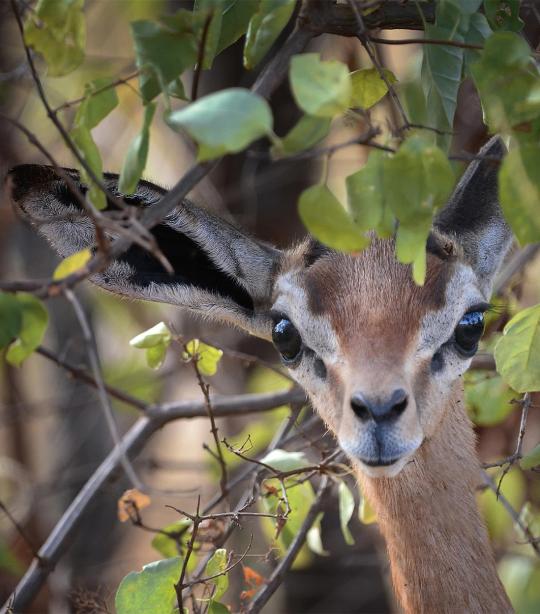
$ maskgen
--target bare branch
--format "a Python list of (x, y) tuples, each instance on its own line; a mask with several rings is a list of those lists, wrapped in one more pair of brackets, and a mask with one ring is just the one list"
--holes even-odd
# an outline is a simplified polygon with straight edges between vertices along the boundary
[(254, 614), (261, 611), (261, 610), (282, 582), (284, 576), (293, 563), (305, 540), (308, 532), (315, 521), (320, 510), (324, 499), (330, 488), (328, 477), (323, 477), (315, 499), (308, 512), (299, 530), (295, 536), (287, 552), (276, 568), (273, 572), (266, 585), (255, 597), (246, 609), (246, 614)]

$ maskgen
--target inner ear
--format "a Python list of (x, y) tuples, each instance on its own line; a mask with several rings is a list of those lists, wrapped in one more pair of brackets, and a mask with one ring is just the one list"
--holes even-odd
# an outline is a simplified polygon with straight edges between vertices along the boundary
[(226, 297), (248, 311), (254, 311), (254, 302), (248, 292), (232, 277), (222, 272), (194, 240), (167, 225), (161, 224), (151, 230), (160, 249), (175, 271), (172, 275), (165, 270), (161, 264), (146, 250), (137, 245), (133, 245), (119, 258), (120, 262), (125, 262), (135, 271), (130, 282), (144, 289), (153, 284), (174, 285), (187, 285)]

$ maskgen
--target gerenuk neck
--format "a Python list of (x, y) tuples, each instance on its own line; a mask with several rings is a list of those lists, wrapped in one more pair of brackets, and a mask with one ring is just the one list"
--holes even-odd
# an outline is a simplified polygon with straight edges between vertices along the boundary
[(455, 614), (468, 613), (505, 614), (513, 610), (499, 579), (486, 529), (477, 509), (475, 492), (480, 480), (479, 463), (475, 449), (475, 439), (472, 426), (465, 412), (460, 391), (446, 409), (442, 423), (434, 436), (423, 444), (412, 461), (394, 478), (369, 479), (359, 471), (359, 479), (364, 493), (376, 511), (380, 528), (386, 540), (391, 565), (392, 579), (398, 599), (407, 614)]

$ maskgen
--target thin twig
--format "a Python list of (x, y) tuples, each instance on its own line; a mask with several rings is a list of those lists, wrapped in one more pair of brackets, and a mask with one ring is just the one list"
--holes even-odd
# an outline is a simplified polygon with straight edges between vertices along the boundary
[[(211, 401), (209, 391), (209, 385), (204, 380), (201, 374), (198, 363), (198, 356), (191, 356), (191, 363), (195, 372), (198, 384), (204, 398), (206, 411), (211, 425), (211, 431), (216, 447), (216, 458), (219, 464), (221, 473), (220, 478), (220, 485), (222, 493), (226, 498), (227, 494), (228, 474), (227, 466), (220, 443), (219, 436)], [(185, 352), (189, 355), (188, 347), (184, 346)]]
[(212, 9), (207, 16), (204, 24), (200, 43), (199, 45), (197, 62), (193, 77), (191, 96), (191, 102), (195, 101), (197, 98), (199, 81), (203, 66), (208, 32), (214, 14)]
[(121, 463), (126, 475), (134, 487), (142, 491), (147, 490), (136, 474), (126, 454), (123, 452), (121, 439), (102, 375), (97, 348), (94, 336), (81, 304), (73, 292), (69, 288), (65, 292), (65, 296), (72, 305), (82, 331), (84, 341), (90, 364), (104, 416), (115, 448), (121, 452)]
[(274, 571), (264, 587), (255, 597), (246, 609), (246, 614), (255, 614), (261, 610), (280, 585), (286, 573), (290, 568), (293, 563), (305, 540), (308, 532), (315, 521), (323, 503), (325, 497), (329, 489), (329, 478), (323, 477), (314, 501), (309, 510), (300, 528), (296, 534), (287, 552)]
[(537, 555), (540, 556), (540, 543), (537, 537), (533, 535), (529, 527), (524, 523), (519, 514), (504, 495), (498, 491), (498, 487), (490, 476), (483, 470), (483, 478), (485, 483), (496, 495), (499, 501), (503, 506), (514, 522), (520, 529), (526, 537), (527, 542), (531, 545)]
[(196, 514), (193, 518), (192, 534), (189, 542), (188, 543), (186, 552), (184, 556), (180, 576), (178, 581), (174, 586), (176, 592), (178, 605), (180, 613), (184, 611), (182, 594), (184, 587), (184, 581), (187, 569), (187, 566), (194, 547), (195, 541), (197, 536), (198, 528), (201, 522), (199, 515), (200, 507), (200, 494), (197, 501), (197, 510)]
[(532, 401), (530, 393), (525, 393), (522, 400), (520, 401), (522, 408), (519, 431), (515, 450), (513, 454), (506, 460), (506, 464), (497, 485), (497, 497), (499, 497), (502, 483), (504, 478), (517, 460), (521, 459), (522, 455), (523, 440), (525, 433), (528, 414)]
[(127, 85), (129, 81), (139, 76), (140, 72), (141, 71), (137, 70), (127, 76), (116, 80), (101, 87), (96, 89), (88, 94), (72, 100), (65, 102), (53, 109), (54, 114), (81, 103), (87, 98), (91, 98), (110, 89), (115, 88), (120, 85)]
[(483, 50), (483, 46), (478, 44), (461, 42), (452, 40), (426, 38), (392, 39), (387, 39), (374, 36), (368, 35), (369, 40), (374, 43), (390, 45), (423, 44), (428, 45), (438, 45), (451, 46), (468, 49)]
[[(47, 349), (41, 346), (36, 349), (36, 353), (40, 354), (60, 367), (65, 370), (74, 378), (98, 389), (98, 384), (94, 377), (93, 377), (84, 370), (74, 366), (68, 363)], [(147, 409), (147, 404), (133, 396), (107, 384), (104, 385), (107, 394), (139, 410), (144, 411)]]
[(0, 500), (0, 508), (7, 517), (32, 554), (38, 561), (42, 566), (46, 566), (46, 559), (42, 558), (35, 547), (32, 541), (26, 532), (26, 531), (19, 523), (11, 513), (5, 504)]

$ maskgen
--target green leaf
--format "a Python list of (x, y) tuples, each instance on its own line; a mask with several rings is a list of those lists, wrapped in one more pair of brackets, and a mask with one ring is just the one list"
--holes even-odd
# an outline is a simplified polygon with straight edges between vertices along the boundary
[(344, 251), (356, 251), (362, 249), (369, 244), (369, 239), (363, 234), (361, 229), (356, 227), (351, 216), (343, 207), (331, 191), (324, 185), (315, 185), (303, 191), (299, 200), (299, 214), (308, 231), (316, 238), (330, 247)]
[(20, 307), (22, 316), (22, 322), (18, 337), (9, 347), (6, 356), (6, 360), (11, 364), (18, 367), (40, 344), (46, 331), (48, 320), (48, 313), (42, 302), (31, 294), (22, 293), (18, 293), (16, 297)]
[(372, 524), (377, 522), (377, 516), (375, 511), (365, 496), (361, 495), (360, 503), (359, 508), (359, 518), (362, 523), (367, 525)]
[(399, 261), (412, 264), (414, 281), (419, 285), (423, 284), (426, 264), (425, 243), (430, 231), (433, 215), (446, 201), (451, 192), (454, 182), (453, 171), (447, 158), (441, 150), (419, 136), (412, 136), (403, 144), (395, 155), (384, 160), (384, 190), (388, 205), (399, 221), (396, 243), (396, 255)]
[(173, 16), (168, 18), (166, 24), (143, 20), (131, 22), (132, 35), (134, 42), (136, 63), (141, 72), (139, 85), (144, 101), (149, 102), (154, 98), (187, 69), (193, 66), (197, 60), (198, 48), (197, 40), (194, 33), (195, 28), (192, 13), (186, 10), (180, 10)]
[(304, 115), (280, 142), (279, 145), (274, 147), (272, 151), (275, 154), (280, 154), (291, 155), (310, 148), (314, 146), (327, 136), (331, 123), (331, 118), (324, 118), (307, 115)]
[(284, 472), (304, 468), (311, 465), (303, 452), (294, 452), (276, 448), (264, 456), (260, 461), (272, 467), (278, 471), (282, 471)]
[(394, 232), (393, 223), (387, 224), (388, 217), (393, 218), (393, 214), (388, 210), (384, 188), (384, 160), (389, 156), (382, 151), (372, 150), (366, 164), (360, 170), (346, 178), (348, 203), (356, 224), (359, 228), (365, 231), (375, 228), (380, 236), (388, 236)]
[(161, 367), (165, 359), (168, 347), (168, 343), (160, 343), (152, 347), (146, 349), (146, 360), (149, 367), (153, 369), (157, 369)]
[(118, 188), (121, 193), (126, 194), (133, 194), (136, 190), (139, 181), (146, 165), (149, 146), (149, 130), (156, 108), (155, 104), (151, 103), (145, 107), (143, 126), (141, 131), (130, 144), (124, 163), (119, 180)]
[(266, 54), (269, 50), (289, 21), (294, 10), (296, 0), (260, 0), (259, 6), (257, 11), (251, 18), (247, 31), (244, 49), (244, 67), (249, 70), (254, 68)]
[(523, 457), (520, 461), (520, 465), (522, 469), (526, 470), (534, 468), (540, 465), (540, 444), (538, 444), (532, 451), (523, 456)]
[(24, 36), (26, 44), (42, 55), (47, 63), (49, 76), (54, 77), (64, 76), (76, 69), (84, 61), (86, 38), (86, 30), (83, 9), (84, 0), (39, 0), (34, 9), (26, 12), (28, 16), (24, 26)]
[(354, 539), (348, 527), (348, 524), (354, 512), (354, 508), (355, 504), (353, 495), (345, 482), (341, 481), (338, 488), (339, 504), (339, 513), (341, 529), (345, 542), (349, 545), (354, 545)]
[(90, 249), (86, 248), (77, 252), (66, 258), (57, 266), (53, 273), (53, 280), (60, 280), (83, 268), (92, 257), (92, 253)]
[[(81, 155), (88, 166), (98, 178), (102, 178), (102, 160), (98, 149), (91, 135), (91, 130), (99, 124), (118, 104), (118, 98), (115, 88), (106, 86), (111, 84), (111, 79), (101, 78), (93, 81), (85, 86), (85, 99), (80, 105), (75, 116), (73, 128), (71, 132), (71, 136)], [(83, 167), (81, 173), (81, 180), (89, 186), (89, 198), (96, 208), (100, 210), (106, 208), (106, 199), (105, 195), (89, 176)]]
[(470, 67), (471, 72), (480, 95), (486, 122), (492, 132), (510, 133), (513, 127), (536, 119), (540, 113), (540, 78), (530, 54), (529, 46), (525, 40), (513, 32), (495, 32), (486, 41), (479, 61)]
[[(279, 533), (278, 544), (285, 550), (289, 547), (300, 529), (305, 518), (315, 498), (313, 488), (309, 482), (300, 483), (291, 478), (285, 481), (287, 496), (291, 510), (286, 520)], [(277, 479), (269, 479), (263, 483), (273, 490), (262, 497), (262, 503), (266, 512), (273, 514), (282, 514), (286, 511), (282, 499), (280, 483)], [(275, 528), (278, 522), (273, 518), (271, 523)]]
[(171, 558), (178, 555), (177, 541), (172, 537), (177, 534), (182, 543), (186, 542), (189, 536), (187, 529), (192, 525), (192, 521), (188, 519), (182, 519), (162, 528), (163, 532), (170, 534), (171, 536), (160, 533), (156, 534), (151, 543), (152, 547), (160, 554), (167, 558)]
[(293, 95), (299, 107), (308, 114), (320, 117), (333, 117), (342, 113), (348, 108), (351, 96), (351, 79), (346, 65), (338, 61), (322, 61), (317, 53), (294, 55), (291, 61), (290, 80)]
[[(452, 130), (458, 92), (461, 81), (464, 57), (464, 50), (458, 47), (442, 45), (424, 45), (424, 52), (421, 72), (423, 89), (426, 101), (427, 119), (429, 125), (448, 131)], [(452, 40), (458, 42), (463, 42), (463, 37), (452, 28), (428, 25), (425, 31), (426, 38), (431, 38), (441, 40)]]
[[(464, 36), (464, 40), (466, 44), (484, 45), (486, 40), (491, 36), (492, 30), (485, 16), (480, 13), (475, 13), (470, 16), (468, 28)], [(481, 53), (479, 50), (471, 49), (466, 49), (464, 53), (464, 60), (467, 73), (470, 73), (470, 66), (475, 62), (479, 60)]]
[(199, 145), (198, 161), (216, 158), (226, 153), (239, 152), (260, 137), (270, 134), (272, 130), (272, 115), (268, 103), (261, 97), (245, 89), (239, 88), (230, 88), (201, 98), (182, 109), (168, 113), (167, 122), (175, 129), (185, 130)]
[(504, 328), (503, 335), (499, 340), (495, 348), (495, 357), (497, 370), (508, 384), (517, 392), (531, 392), (540, 390), (540, 304), (522, 311), (512, 318)]
[(482, 426), (492, 426), (501, 422), (512, 412), (513, 408), (511, 402), (515, 395), (503, 381), (500, 376), (491, 377), (487, 377), (483, 374), (473, 373), (467, 375), (467, 379), (465, 389), (465, 396), (469, 412), (475, 424)]
[(229, 580), (228, 575), (223, 573), (227, 568), (227, 551), (223, 548), (217, 549), (209, 560), (206, 566), (205, 573), (207, 577), (213, 576), (217, 574), (223, 574), (210, 581), (215, 587), (215, 589), (212, 595), (212, 600), (218, 601), (226, 592), (229, 586)]
[(186, 359), (193, 357), (196, 359), (199, 371), (202, 375), (211, 376), (217, 372), (217, 366), (223, 355), (223, 351), (219, 349), (204, 343), (197, 339), (193, 339), (186, 344)]
[(117, 614), (173, 614), (176, 600), (175, 584), (179, 579), (181, 568), (181, 557), (175, 557), (154, 562), (144, 565), (141, 572), (132, 572), (125, 577), (120, 584), (115, 597), (115, 605)]
[[(388, 91), (386, 84), (375, 68), (356, 70), (351, 73), (351, 98), (349, 103), (349, 107), (358, 107), (366, 109), (370, 108), (382, 99)], [(397, 79), (389, 69), (383, 69), (385, 76), (390, 84), (396, 83)]]
[(219, 602), (212, 600), (209, 601), (207, 613), (210, 614), (230, 614), (230, 612), (228, 608), (223, 604)]
[(217, 47), (216, 53), (218, 54), (226, 48), (233, 44), (246, 32), (251, 18), (257, 10), (259, 5), (259, 0), (227, 0), (226, 4), (223, 10), (220, 36)]
[(99, 78), (85, 85), (84, 99), (79, 106), (74, 119), (74, 125), (77, 129), (82, 127), (91, 130), (97, 126), (101, 121), (111, 113), (118, 104), (118, 98), (115, 87), (110, 87), (113, 81), (109, 78)]
[(143, 349), (144, 348), (149, 348), (154, 347), (162, 343), (170, 343), (172, 336), (171, 332), (164, 322), (160, 322), (148, 330), (142, 332), (130, 340), (129, 344), (134, 347)]
[(520, 0), (484, 0), (484, 10), (487, 18), (493, 30), (509, 30), (519, 32), (523, 27), (524, 23), (519, 16)]
[(511, 150), (503, 161), (499, 174), (499, 197), (506, 219), (511, 226), (516, 236), (521, 243), (534, 242), (540, 240), (540, 176), (538, 172), (540, 165), (540, 148), (536, 145), (522, 145)]
[(199, 47), (202, 41), (204, 26), (210, 16), (210, 22), (207, 31), (202, 66), (203, 69), (211, 69), (214, 58), (217, 52), (221, 32), (223, 8), (224, 0), (196, 0), (194, 6), (194, 15), (198, 18), (202, 18), (202, 26), (199, 31), (197, 45)]
[(22, 305), (14, 295), (0, 292), (0, 349), (4, 348), (18, 336), (23, 322)]
[(319, 513), (316, 518), (312, 526), (309, 530), (306, 537), (306, 542), (311, 551), (320, 556), (327, 556), (330, 554), (324, 548), (322, 543), (321, 532), (321, 522), (323, 515), (322, 513)]

